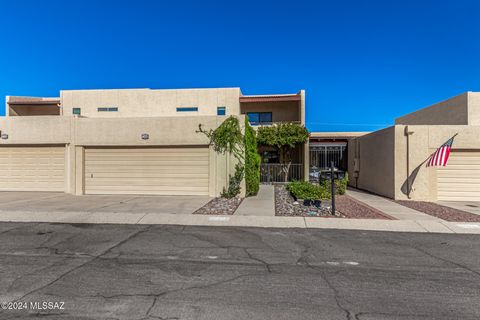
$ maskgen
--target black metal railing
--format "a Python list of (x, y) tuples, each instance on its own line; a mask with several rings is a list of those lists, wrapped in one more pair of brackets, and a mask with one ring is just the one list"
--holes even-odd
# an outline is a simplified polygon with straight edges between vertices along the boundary
[(260, 182), (265, 184), (274, 183), (284, 183), (289, 181), (298, 180), (303, 180), (304, 176), (304, 168), (303, 164), (273, 164), (268, 163), (260, 165)]

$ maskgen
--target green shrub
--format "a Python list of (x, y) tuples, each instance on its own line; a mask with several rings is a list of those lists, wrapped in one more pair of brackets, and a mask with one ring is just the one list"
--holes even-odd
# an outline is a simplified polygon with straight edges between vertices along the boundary
[(312, 200), (317, 200), (322, 199), (323, 192), (321, 187), (305, 181), (292, 181), (287, 184), (287, 190), (293, 194), (297, 199)]
[(346, 189), (348, 184), (348, 173), (345, 173), (345, 177), (343, 179), (337, 180), (335, 181), (336, 189), (336, 194), (342, 195), (346, 193)]
[(221, 194), (221, 197), (228, 198), (232, 198), (236, 196), (240, 193), (241, 189), (241, 182), (243, 179), (244, 171), (242, 165), (238, 164), (235, 167), (235, 172), (233, 176), (231, 174), (229, 177), (229, 182), (228, 189), (224, 188)]
[[(331, 184), (330, 180), (323, 180), (319, 185), (304, 181), (292, 181), (287, 184), (287, 190), (293, 194), (297, 199), (312, 200), (331, 199)], [(345, 194), (348, 181), (348, 177), (346, 174), (343, 179), (335, 180), (336, 194), (341, 195)]]
[(260, 166), (261, 158), (257, 151), (257, 147), (256, 134), (254, 129), (250, 125), (248, 121), (248, 117), (246, 115), (245, 120), (245, 169), (246, 191), (246, 196), (252, 196), (257, 194), (259, 189), (260, 179)]
[[(335, 190), (337, 195), (343, 195), (346, 193), (346, 189), (348, 184), (348, 175), (346, 172), (344, 178), (339, 180), (335, 180), (335, 185), (336, 189)], [(320, 183), (320, 187), (322, 190), (322, 195), (325, 197), (321, 199), (330, 199), (331, 197), (331, 184), (330, 180), (324, 180)]]

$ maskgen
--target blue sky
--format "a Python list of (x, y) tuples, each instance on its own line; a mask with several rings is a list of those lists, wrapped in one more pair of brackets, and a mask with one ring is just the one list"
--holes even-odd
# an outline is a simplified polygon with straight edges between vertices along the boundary
[(6, 95), (57, 96), (60, 89), (138, 88), (241, 87), (244, 94), (292, 93), (304, 88), (307, 93), (307, 125), (310, 131), (354, 131), (375, 130), (392, 124), (395, 117), (466, 91), (480, 91), (480, 25), (478, 21), (480, 2), (459, 0), (455, 1), (301, 1), (134, 1), (31, 1), (0, 1), (0, 94), (2, 106)]

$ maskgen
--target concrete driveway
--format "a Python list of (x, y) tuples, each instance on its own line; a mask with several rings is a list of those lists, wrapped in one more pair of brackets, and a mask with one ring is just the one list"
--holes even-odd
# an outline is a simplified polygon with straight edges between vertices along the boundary
[(204, 196), (152, 196), (130, 195), (90, 195), (76, 196), (62, 193), (44, 192), (0, 192), (0, 211), (55, 212), (95, 212), (118, 213), (145, 213), (190, 214), (207, 203), (211, 198)]
[(439, 201), (438, 204), (464, 211), (475, 214), (480, 215), (480, 202), (472, 201)]

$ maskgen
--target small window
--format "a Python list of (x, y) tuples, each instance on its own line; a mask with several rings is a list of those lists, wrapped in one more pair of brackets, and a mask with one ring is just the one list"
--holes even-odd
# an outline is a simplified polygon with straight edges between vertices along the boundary
[(217, 115), (222, 116), (226, 115), (226, 107), (217, 107)]
[(247, 115), (250, 123), (253, 125), (271, 124), (272, 122), (272, 113), (270, 112), (248, 112)]
[(176, 110), (178, 112), (197, 112), (198, 110), (198, 108), (196, 107), (177, 107)]
[(272, 121), (272, 113), (270, 112), (263, 113), (263, 112), (259, 114), (260, 122), (261, 123), (271, 123)]
[(81, 115), (81, 108), (73, 108), (72, 110), (72, 114), (75, 115)]
[(118, 107), (101, 107), (96, 109), (98, 110), (96, 111), (101, 112), (116, 112), (118, 111)]

